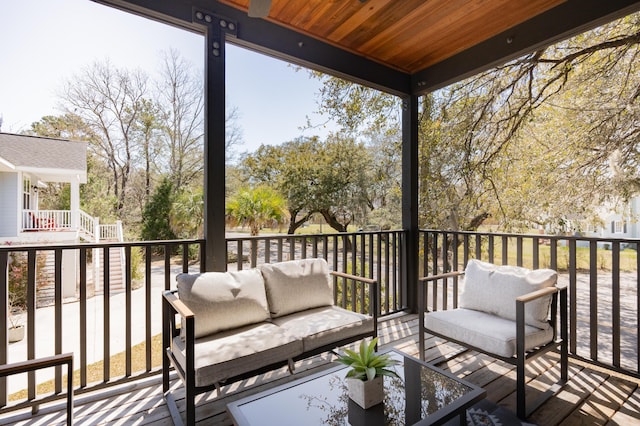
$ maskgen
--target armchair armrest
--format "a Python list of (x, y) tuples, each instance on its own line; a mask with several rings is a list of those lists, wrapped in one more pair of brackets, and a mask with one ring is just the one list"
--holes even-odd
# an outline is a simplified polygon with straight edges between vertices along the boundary
[(427, 276), (419, 278), (419, 282), (423, 282), (424, 283), (437, 280), (442, 279), (464, 275), (465, 271), (451, 271), (453, 272), (449, 272), (435, 275)]
[[(424, 313), (426, 309), (426, 302), (425, 298), (426, 294), (426, 289), (431, 281), (435, 283), (439, 280), (458, 277), (464, 275), (466, 271), (462, 271), (455, 271), (439, 274), (427, 276), (419, 278), (418, 293), (417, 291), (418, 299), (418, 310), (420, 313)], [(437, 303), (436, 298), (436, 288), (434, 284), (434, 291), (433, 295), (434, 305), (434, 310), (436, 310)], [(457, 286), (456, 289), (456, 294), (453, 296), (457, 297)]]
[[(554, 286), (545, 288), (517, 297), (515, 301), (516, 305), (516, 351), (518, 359), (525, 358), (525, 343), (524, 339), (525, 331), (525, 307), (527, 303), (531, 302), (544, 297), (552, 296), (551, 307), (551, 320), (550, 322), (554, 332), (553, 339), (557, 339), (557, 325), (556, 321), (557, 317), (558, 297), (558, 293), (560, 296), (560, 331), (563, 347), (566, 347), (568, 334), (567, 325), (567, 290), (566, 286), (559, 287)], [(565, 371), (562, 371), (563, 377), (565, 376)]]
[(558, 292), (558, 289), (555, 287), (548, 287), (517, 297), (516, 300), (516, 304), (520, 303), (525, 304), (535, 300)]
[(194, 314), (176, 295), (177, 290), (172, 290), (170, 291), (166, 291), (162, 294), (165, 300), (171, 307), (175, 312), (185, 318), (189, 318), (194, 317)]

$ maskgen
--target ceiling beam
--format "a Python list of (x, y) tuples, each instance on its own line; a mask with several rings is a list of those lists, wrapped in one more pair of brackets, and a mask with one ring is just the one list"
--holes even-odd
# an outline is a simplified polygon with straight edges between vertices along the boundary
[(630, 14), (640, 9), (640, 0), (569, 0), (556, 7), (490, 39), (441, 62), (416, 73), (412, 77), (412, 93), (417, 94), (425, 94), (497, 66), (535, 50), (555, 43)]
[(197, 25), (191, 22), (194, 8), (205, 10), (228, 19), (237, 23), (237, 37), (227, 35), (227, 42), (244, 47), (298, 65), (361, 84), (399, 96), (411, 93), (411, 76), (407, 74), (363, 57), (343, 50), (330, 44), (261, 19), (251, 18), (244, 12), (212, 0), (92, 0), (98, 3), (104, 4), (193, 31), (202, 32)]

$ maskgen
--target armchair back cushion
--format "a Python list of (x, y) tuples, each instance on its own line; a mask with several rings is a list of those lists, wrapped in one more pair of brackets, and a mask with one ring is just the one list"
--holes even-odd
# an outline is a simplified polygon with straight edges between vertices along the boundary
[(257, 269), (251, 269), (234, 272), (210, 272), (198, 274), (178, 274), (177, 279), (178, 297), (192, 310), (196, 317), (195, 326), (195, 339), (222, 331), (260, 322), (270, 318), (262, 275)]
[[(499, 266), (471, 258), (468, 263), (465, 272), (464, 289), (460, 298), (460, 307), (484, 312), (514, 321), (516, 320), (516, 308), (515, 299), (528, 293), (544, 288), (554, 286), (557, 280), (557, 275), (556, 271), (549, 269), (530, 270), (525, 268), (512, 266)], [(551, 296), (538, 299), (526, 304), (525, 309), (525, 324), (542, 329), (547, 328)]]
[(326, 260), (319, 258), (313, 258), (270, 264), (265, 264), (258, 266), (264, 277), (267, 298), (272, 318), (280, 317), (292, 313), (323, 306), (333, 305), (333, 295), (329, 270)]

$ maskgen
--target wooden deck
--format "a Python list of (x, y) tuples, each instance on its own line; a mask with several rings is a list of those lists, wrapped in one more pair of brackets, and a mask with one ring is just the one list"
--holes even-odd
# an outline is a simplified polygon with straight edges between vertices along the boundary
[[(528, 421), (540, 425), (640, 425), (640, 380), (595, 367), (576, 360), (570, 360), (569, 381), (558, 394), (540, 407), (529, 417)], [(160, 380), (157, 376), (108, 389), (80, 395), (75, 398), (74, 421), (79, 425), (114, 424), (133, 424), (172, 425), (171, 419), (163, 399)], [(427, 339), (426, 360), (486, 389), (488, 399), (515, 412), (515, 370), (512, 366), (439, 339)], [(199, 425), (231, 424), (225, 410), (226, 403), (326, 368), (332, 359), (332, 354), (325, 354), (296, 364), (296, 374), (292, 377), (285, 368), (223, 388), (224, 397), (220, 398), (214, 392), (203, 395), (197, 405)], [(417, 316), (413, 315), (399, 315), (383, 320), (378, 327), (383, 349), (393, 347), (412, 355), (418, 356)], [(528, 363), (528, 399), (533, 400), (559, 379), (556, 353)], [(12, 413), (0, 419), (0, 424), (33, 425), (48, 425), (65, 424), (64, 403), (60, 401), (42, 408), (34, 417), (30, 412)], [(175, 380), (178, 397), (182, 391)]]

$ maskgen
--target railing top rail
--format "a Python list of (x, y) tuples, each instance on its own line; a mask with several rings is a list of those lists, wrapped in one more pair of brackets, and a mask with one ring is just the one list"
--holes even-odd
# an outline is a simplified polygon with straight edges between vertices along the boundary
[(617, 242), (640, 243), (640, 238), (610, 237), (593, 237), (587, 236), (565, 235), (537, 234), (509, 233), (494, 232), (474, 231), (435, 230), (431, 229), (421, 229), (420, 232), (424, 232), (442, 234), (481, 235), (490, 235), (499, 237), (518, 238), (535, 238), (557, 240), (572, 240), (602, 242)]
[(95, 248), (118, 247), (141, 247), (165, 245), (201, 244), (206, 241), (203, 239), (181, 239), (179, 240), (168, 240), (148, 241), (126, 242), (96, 243), (89, 243), (55, 244), (48, 245), (38, 244), (13, 244), (2, 246), (0, 246), (0, 252), (10, 252), (36, 250), (53, 250), (60, 249), (65, 250), (79, 248), (86, 249)]
[(325, 238), (347, 236), (351, 235), (374, 234), (372, 235), (381, 234), (391, 234), (401, 232), (405, 230), (397, 229), (395, 230), (373, 231), (364, 231), (342, 232), (328, 233), (306, 234), (266, 234), (255, 236), (226, 236), (226, 241), (244, 241), (253, 240), (276, 239), (306, 238)]

